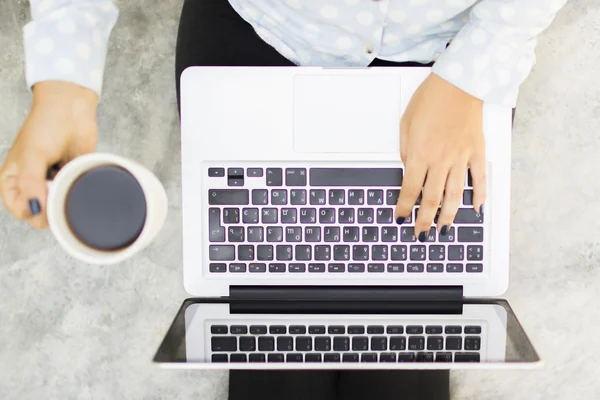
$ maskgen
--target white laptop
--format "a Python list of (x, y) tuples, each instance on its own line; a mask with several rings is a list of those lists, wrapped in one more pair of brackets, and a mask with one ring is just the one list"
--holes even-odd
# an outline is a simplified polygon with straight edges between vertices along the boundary
[(417, 242), (413, 230), (417, 203), (411, 217), (399, 226), (393, 219), (395, 203), (402, 185), (403, 169), (399, 148), (399, 121), (414, 91), (431, 71), (425, 67), (338, 69), (291, 67), (191, 67), (183, 73), (181, 83), (184, 285), (191, 298), (184, 302), (153, 360), (162, 366), (180, 368), (308, 368), (312, 369), (373, 368), (448, 368), (533, 367), (541, 361), (506, 301), (494, 299), (508, 289), (509, 255), (511, 109), (485, 104), (483, 117), (487, 152), (488, 195), (482, 215), (472, 208), (472, 182), (465, 176), (465, 196), (450, 232), (442, 237), (433, 227), (425, 243)]

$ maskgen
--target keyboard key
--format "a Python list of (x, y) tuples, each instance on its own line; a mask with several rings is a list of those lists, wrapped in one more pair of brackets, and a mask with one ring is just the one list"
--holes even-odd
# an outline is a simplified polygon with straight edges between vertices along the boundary
[(414, 234), (414, 227), (403, 227), (399, 229), (401, 230), (400, 238), (401, 242), (415, 242), (416, 238)]
[(285, 336), (281, 336), (277, 337), (277, 351), (292, 351), (294, 350), (293, 345), (293, 337)]
[(346, 245), (335, 245), (334, 248), (334, 260), (339, 261), (346, 261), (350, 259), (350, 246)]
[(418, 352), (416, 358), (416, 362), (433, 362), (434, 358), (434, 353), (430, 352)]
[(274, 325), (272, 326), (270, 326), (269, 329), (270, 334), (274, 334), (279, 335), (288, 333), (287, 332), (287, 328), (286, 326)]
[(261, 168), (248, 168), (247, 171), (247, 176), (250, 177), (262, 177), (263, 175), (263, 169)]
[(411, 263), (407, 264), (407, 272), (412, 273), (420, 273), (424, 272), (424, 264), (418, 263)]
[(403, 170), (400, 168), (310, 168), (310, 186), (317, 186), (344, 187), (349, 186), (360, 187), (364, 186), (379, 187), (383, 186), (400, 187), (402, 184), (402, 178)]
[(386, 204), (389, 205), (393, 205), (395, 206), (397, 204), (400, 192), (401, 191), (396, 189), (394, 190), (387, 190), (386, 195)]
[(438, 362), (452, 362), (453, 357), (452, 354), (452, 353), (441, 352), (437, 352), (436, 355), (435, 361)]
[(335, 223), (335, 209), (331, 208), (321, 208), (319, 211), (319, 223), (323, 224), (334, 223)]
[(266, 334), (267, 332), (267, 327), (263, 325), (254, 325), (250, 326), (250, 333), (253, 334), (257, 335), (258, 334)]
[(367, 362), (376, 363), (377, 361), (377, 354), (375, 353), (365, 353), (361, 354), (361, 362)]
[(211, 357), (211, 362), (216, 363), (227, 363), (228, 361), (228, 355), (226, 354), (213, 354)]
[(208, 171), (208, 176), (211, 177), (224, 177), (225, 175), (225, 169), (223, 168), (209, 168)]
[(224, 263), (210, 263), (209, 266), (209, 272), (214, 273), (225, 273), (227, 270), (227, 265)]
[(448, 350), (462, 350), (462, 337), (458, 336), (450, 336), (446, 337), (446, 342), (445, 349)]
[(365, 272), (365, 264), (359, 263), (350, 263), (352, 264), (348, 264), (348, 272), (355, 273), (361, 273)]
[(244, 242), (244, 228), (242, 227), (229, 227), (228, 230), (228, 241), (231, 242)]
[(341, 273), (345, 272), (345, 264), (339, 263), (332, 263), (328, 264), (328, 272), (331, 273)]
[(430, 245), (429, 248), (429, 260), (432, 261), (441, 261), (445, 259), (445, 247), (440, 245)]
[(305, 241), (308, 242), (320, 242), (321, 240), (321, 228), (319, 227), (306, 227), (305, 230)]
[(228, 186), (232, 187), (236, 186), (239, 187), (244, 186), (244, 181), (243, 177), (239, 178), (233, 178), (229, 177), (227, 181), (228, 182)]
[(481, 349), (481, 341), (480, 337), (471, 337), (467, 336), (464, 340), (464, 350), (473, 351), (477, 351)]
[(228, 337), (212, 336), (211, 339), (211, 350), (214, 352), (233, 352), (237, 351), (237, 338), (232, 336)]
[(383, 273), (385, 270), (385, 265), (382, 263), (369, 263), (368, 266), (368, 272), (371, 273)]
[(345, 362), (359, 362), (359, 355), (355, 353), (346, 353), (342, 355), (344, 356), (343, 357), (342, 361)]
[(465, 189), (463, 193), (463, 204), (472, 206), (473, 204), (473, 190), (469, 189)]
[(426, 260), (426, 246), (422, 245), (414, 245), (410, 246), (410, 260), (413, 261), (422, 261)]
[[(368, 351), (369, 349), (369, 338), (367, 337), (353, 337), (352, 340), (352, 350), (355, 351)], [(334, 350), (336, 350), (335, 348), (334, 346)]]
[(480, 354), (478, 353), (455, 353), (455, 356), (454, 361), (458, 363), (461, 362), (480, 362)]
[(228, 332), (228, 326), (224, 325), (214, 325), (212, 326), (211, 327), (211, 334), (227, 334)]
[(283, 173), (282, 168), (267, 168), (266, 171), (266, 182), (267, 186), (282, 186), (283, 183), (282, 174)]
[(364, 190), (357, 189), (353, 189), (348, 191), (348, 204), (351, 205), (363, 205), (364, 203)]
[(356, 261), (364, 261), (369, 259), (369, 247), (366, 245), (354, 245), (353, 248), (353, 260)]
[(254, 353), (256, 354), (250, 354), (249, 357), (249, 361), (250, 363), (254, 362), (261, 363), (266, 361), (265, 358), (265, 354), (258, 354)]
[(445, 243), (450, 243), (455, 241), (456, 239), (455, 228), (453, 227), (452, 226), (446, 235), (441, 235), (440, 233), (439, 240), (440, 242)]
[(316, 326), (312, 325), (314, 326), (309, 326), (309, 334), (325, 334), (326, 331), (325, 326)]
[(324, 355), (324, 362), (340, 362), (340, 354), (336, 353), (329, 353)]
[(467, 260), (470, 261), (482, 261), (483, 259), (483, 246), (479, 245), (471, 245), (467, 246)]
[(244, 263), (231, 263), (229, 266), (229, 272), (234, 273), (245, 273), (246, 271), (246, 264)]
[(336, 351), (347, 351), (349, 350), (350, 340), (348, 337), (334, 337), (333, 342), (333, 350)]
[(249, 191), (246, 189), (210, 189), (209, 192), (209, 205), (249, 205)]
[(262, 189), (256, 189), (252, 190), (252, 204), (255, 205), (267, 205), (268, 203), (268, 190)]
[(277, 245), (276, 248), (276, 259), (279, 261), (291, 261), (293, 258), (292, 250), (292, 246), (290, 245)]
[(448, 260), (453, 261), (462, 261), (464, 258), (464, 246), (460, 245), (449, 245), (448, 248)]
[(264, 239), (264, 228), (259, 226), (252, 226), (247, 228), (247, 241), (250, 242), (262, 242)]
[(344, 227), (343, 230), (343, 241), (346, 242), (358, 242), (359, 240), (359, 228), (357, 227)]
[(288, 271), (291, 273), (304, 273), (306, 270), (306, 265), (302, 263), (292, 263), (288, 265)]
[(299, 334), (306, 334), (306, 326), (298, 325), (294, 325), (289, 327), (289, 333), (292, 334), (296, 335)]
[(277, 223), (278, 221), (278, 213), (276, 208), (263, 208), (261, 213), (262, 217), (262, 223), (264, 224)]
[(270, 263), (269, 266), (269, 272), (272, 273), (284, 273), (286, 270), (286, 264), (282, 263)]
[(312, 260), (312, 247), (309, 245), (296, 245), (295, 248), (295, 257), (296, 261), (308, 261)]
[(239, 345), (240, 351), (242, 351), (251, 352), (256, 350), (256, 342), (255, 337), (240, 337), (239, 341)]
[(398, 240), (398, 231), (397, 227), (385, 227), (381, 228), (381, 241), (384, 242), (397, 242)]
[(329, 191), (329, 204), (332, 205), (344, 205), (345, 203), (345, 190), (332, 189), (330, 190)]
[(445, 333), (448, 334), (461, 334), (462, 332), (462, 327), (460, 326), (446, 326), (445, 329)]
[(483, 265), (481, 264), (467, 264), (466, 267), (466, 272), (469, 273), (481, 273), (483, 270)]
[(329, 326), (328, 329), (328, 333), (331, 334), (344, 334), (345, 332), (345, 327), (343, 326)]
[(242, 220), (244, 224), (254, 224), (258, 223), (259, 219), (258, 217), (259, 213), (258, 208), (244, 208), (242, 211)]
[(415, 326), (411, 325), (406, 327), (406, 333), (409, 334), (421, 334), (424, 332), (423, 327), (424, 326)]
[(483, 242), (483, 227), (458, 227), (458, 242)]
[(367, 223), (373, 223), (374, 219), (374, 210), (371, 208), (359, 208), (358, 211), (358, 223), (364, 224)]
[(472, 208), (459, 208), (454, 220), (454, 224), (483, 224), (484, 221), (483, 214), (476, 213)]
[(331, 338), (329, 337), (316, 337), (315, 340), (315, 350), (318, 351), (331, 351)]
[(235, 261), (235, 246), (231, 245), (209, 245), (209, 259), (212, 261)]
[(297, 337), (296, 340), (296, 351), (301, 351), (305, 352), (308, 351), (312, 351), (312, 338), (310, 337)]
[(440, 336), (431, 336), (427, 338), (427, 349), (436, 351), (443, 350), (444, 348), (444, 338)]
[(286, 205), (287, 203), (287, 190), (285, 189), (280, 189), (278, 190), (272, 190), (271, 193), (271, 204), (274, 205)]
[(365, 327), (363, 326), (358, 326), (354, 325), (356, 326), (348, 326), (348, 334), (364, 334), (365, 330)]
[(481, 326), (465, 326), (465, 334), (481, 334)]
[(404, 327), (402, 326), (388, 326), (386, 330), (387, 334), (403, 334), (404, 332)]
[(267, 230), (267, 241), (270, 242), (282, 242), (283, 240), (283, 228), (281, 227), (268, 227)]
[(371, 255), (371, 259), (377, 261), (387, 261), (388, 257), (388, 246), (384, 245), (373, 245), (371, 249), (372, 253)]
[(342, 208), (338, 209), (338, 222), (341, 224), (353, 224), (355, 218), (354, 209), (350, 208)]
[(290, 192), (290, 204), (293, 205), (306, 205), (307, 201), (306, 196), (308, 195), (307, 194), (305, 189), (292, 189)]
[(380, 356), (379, 361), (383, 363), (384, 362), (388, 362), (395, 363), (396, 361), (396, 354), (394, 353), (381, 353)]
[(369, 325), (367, 328), (367, 333), (370, 334), (383, 334), (384, 332), (384, 327), (381, 325)]
[(316, 223), (316, 209), (312, 208), (302, 208), (300, 211), (300, 223), (305, 224), (312, 224)]
[(407, 246), (405, 245), (395, 245), (391, 246), (391, 260), (396, 261), (406, 261), (407, 259)]
[(291, 363), (302, 363), (303, 361), (303, 355), (299, 353), (290, 353), (286, 354), (286, 362)]
[(446, 272), (451, 273), (459, 273), (463, 272), (463, 266), (462, 264), (452, 263), (446, 265)]
[(240, 220), (239, 209), (235, 208), (224, 208), (223, 211), (223, 220), (224, 224), (235, 224), (239, 223)]
[(321, 263), (313, 263), (309, 264), (309, 272), (314, 273), (324, 273), (325, 271), (325, 264)]
[(383, 190), (368, 190), (367, 195), (367, 204), (370, 205), (383, 205)]
[(425, 330), (426, 334), (430, 335), (431, 334), (442, 334), (443, 330), (442, 326), (437, 326), (439, 325), (434, 326), (428, 325), (430, 326), (426, 326)]
[(398, 356), (398, 362), (413, 362), (415, 359), (415, 354), (413, 353), (399, 353)]
[(287, 227), (285, 231), (286, 233), (286, 241), (289, 242), (301, 242), (302, 240), (302, 228), (297, 226), (295, 227)]
[(362, 241), (365, 242), (377, 242), (378, 240), (378, 231), (379, 231), (378, 227), (363, 227), (362, 230)]
[(284, 208), (282, 209), (281, 210), (281, 223), (286, 224), (296, 224), (297, 222), (297, 211), (296, 209), (288, 208)]
[(283, 363), (284, 361), (284, 356), (283, 354), (275, 353), (269, 353), (267, 357), (268, 362)]
[(326, 192), (322, 189), (312, 189), (314, 190), (310, 190), (310, 204), (313, 205), (322, 205), (326, 204), (325, 199)]
[(220, 220), (221, 210), (218, 208), (209, 208), (209, 242), (225, 242), (225, 231), (224, 227), (220, 225)]
[(471, 173), (469, 168), (469, 170), (467, 172), (467, 183), (468, 187), (472, 187), (473, 186)]
[(252, 273), (262, 273), (266, 272), (266, 264), (262, 263), (253, 263), (249, 264), (249, 272)]
[(376, 351), (383, 351), (387, 350), (387, 337), (381, 336), (375, 336), (371, 338), (371, 350)]
[(404, 272), (404, 264), (400, 263), (391, 263), (387, 265), (387, 272), (390, 273), (400, 273)]
[(401, 351), (406, 350), (406, 338), (401, 336), (394, 336), (390, 337), (390, 350), (395, 351)]
[(427, 266), (427, 272), (430, 273), (443, 273), (444, 269), (444, 265), (440, 263), (428, 263)]
[(324, 241), (327, 242), (339, 242), (340, 240), (340, 228), (338, 227), (325, 227), (324, 230)]
[(275, 341), (273, 337), (265, 336), (260, 336), (258, 339), (258, 347), (259, 351), (274, 351), (274, 349)]
[(314, 363), (312, 362), (318, 363), (322, 362), (322, 355), (319, 353), (309, 353), (305, 355), (305, 362), (308, 363)]
[(413, 351), (420, 350), (424, 350), (425, 345), (425, 341), (424, 337), (418, 336), (412, 336), (414, 337), (409, 337), (408, 344), (408, 349)]
[(306, 186), (307, 182), (307, 173), (306, 168), (286, 168), (286, 186), (298, 187), (299, 186)]
[(331, 246), (329, 245), (316, 245), (314, 248), (314, 259), (317, 261), (329, 261), (331, 258)]

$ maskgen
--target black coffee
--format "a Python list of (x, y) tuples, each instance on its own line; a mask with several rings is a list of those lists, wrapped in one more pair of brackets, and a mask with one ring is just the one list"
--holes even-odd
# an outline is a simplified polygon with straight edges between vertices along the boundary
[(82, 174), (73, 184), (68, 192), (65, 204), (65, 212), (70, 229), (77, 238), (86, 245), (92, 248), (103, 251), (112, 251), (122, 249), (132, 244), (139, 236), (145, 224), (147, 207), (145, 195), (137, 179), (125, 169), (112, 165), (97, 167)]

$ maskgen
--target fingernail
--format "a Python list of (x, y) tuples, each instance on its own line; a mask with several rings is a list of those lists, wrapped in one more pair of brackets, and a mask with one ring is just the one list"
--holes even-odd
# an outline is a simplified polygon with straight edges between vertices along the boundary
[(442, 227), (440, 232), (443, 236), (447, 235), (449, 229), (449, 225), (446, 225)]
[(483, 205), (483, 203), (480, 207), (479, 213), (482, 214), (483, 214), (483, 209), (484, 211)]
[(423, 243), (426, 242), (427, 236), (426, 232), (421, 232), (418, 237), (419, 241)]
[(29, 207), (32, 215), (34, 216), (40, 214), (41, 210), (41, 207), (39, 201), (36, 199), (30, 199), (29, 202)]
[(396, 220), (397, 224), (399, 224), (399, 225), (403, 223), (405, 221), (405, 217), (398, 217)]

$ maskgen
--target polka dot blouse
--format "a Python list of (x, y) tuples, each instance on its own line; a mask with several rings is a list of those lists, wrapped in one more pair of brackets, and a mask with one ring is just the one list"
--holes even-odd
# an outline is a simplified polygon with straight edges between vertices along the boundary
[[(567, 0), (229, 0), (236, 11), (253, 26), (260, 37), (297, 65), (338, 67), (351, 66), (366, 66), (375, 58), (392, 61), (435, 62), (433, 72), (470, 94), (485, 101), (514, 107), (519, 87), (535, 63), (536, 36), (550, 25), (555, 15)], [(65, 80), (101, 92), (108, 37), (118, 17), (118, 11), (112, 0), (31, 0), (32, 20), (24, 28), (27, 82), (30, 87), (43, 80)]]

